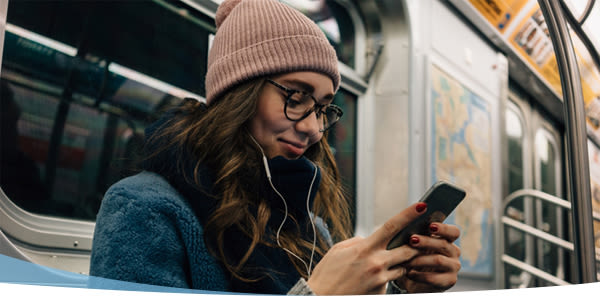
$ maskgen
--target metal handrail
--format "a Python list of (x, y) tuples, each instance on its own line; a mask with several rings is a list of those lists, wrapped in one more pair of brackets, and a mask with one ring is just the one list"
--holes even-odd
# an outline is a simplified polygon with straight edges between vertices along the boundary
[(589, 0), (587, 3), (583, 13), (581, 15), (579, 19), (577, 20), (580, 25), (584, 25), (583, 24), (589, 16), (595, 3), (595, 0)]
[(559, 72), (564, 104), (563, 107), (565, 119), (566, 157), (568, 193), (567, 197), (573, 205), (572, 212), (573, 237), (575, 244), (575, 258), (577, 262), (578, 283), (589, 283), (597, 281), (597, 271), (595, 261), (595, 251), (593, 229), (590, 179), (588, 154), (587, 149), (587, 136), (585, 111), (580, 74), (574, 49), (567, 23), (567, 18), (559, 0), (537, 0), (546, 23), (553, 47)]
[[(504, 264), (509, 264), (536, 277), (557, 285), (565, 285), (570, 283), (558, 277), (548, 273), (529, 264), (504, 253), (505, 246), (504, 241), (505, 225), (516, 229), (528, 235), (550, 243), (574, 253), (575, 248), (573, 243), (543, 231), (535, 227), (518, 221), (504, 215), (507, 209), (512, 202), (518, 199), (527, 197), (555, 205), (564, 209), (571, 210), (571, 203), (565, 200), (538, 190), (528, 189), (523, 189), (514, 192), (507, 196), (503, 202), (502, 207), (502, 214), (499, 238), (500, 244), (499, 248), (502, 253), (499, 260), (500, 265), (499, 274), (504, 282)], [(595, 254), (596, 263), (600, 263), (600, 249), (595, 249)], [(593, 220), (600, 221), (600, 213), (593, 212)]]
[(548, 242), (563, 248), (574, 252), (574, 247), (573, 243), (567, 241), (547, 233), (532, 226), (518, 222), (509, 217), (503, 216), (502, 219), (502, 223), (525, 233), (541, 239)]
[[(566, 209), (572, 209), (571, 203), (568, 201), (561, 198), (538, 190), (530, 189), (522, 189), (514, 192), (508, 195), (505, 199), (502, 206), (503, 211), (507, 208), (509, 203), (518, 198), (529, 196), (546, 201)], [(600, 221), (600, 213), (593, 211), (592, 214), (593, 220)]]
[(521, 261), (512, 257), (508, 255), (504, 254), (502, 257), (502, 261), (511, 265), (517, 268), (527, 272), (539, 278), (541, 278), (556, 285), (569, 285), (570, 283), (563, 280), (555, 276)]

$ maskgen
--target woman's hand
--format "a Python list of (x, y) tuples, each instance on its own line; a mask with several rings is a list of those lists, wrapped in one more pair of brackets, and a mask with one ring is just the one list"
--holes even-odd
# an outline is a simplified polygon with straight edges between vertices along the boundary
[(460, 232), (457, 226), (440, 223), (431, 223), (429, 228), (432, 236), (415, 235), (411, 236), (410, 245), (414, 248), (420, 250), (420, 255), (403, 265), (408, 272), (394, 283), (412, 293), (435, 292), (447, 290), (455, 284), (457, 280), (457, 274), (461, 266), (459, 259), (460, 253), (460, 249), (453, 242), (459, 237)]
[[(356, 237), (339, 243), (333, 246), (316, 266), (307, 282), (316, 295), (331, 295), (352, 294), (356, 295), (367, 294), (383, 294), (389, 281), (403, 278), (406, 273), (406, 269), (400, 265), (407, 263), (419, 254), (422, 248), (406, 245), (386, 251), (387, 244), (397, 233), (420, 215), (426, 211), (426, 204), (418, 203), (412, 205), (386, 222), (383, 226), (367, 238)], [(416, 263), (412, 268), (422, 266), (422, 263)]]

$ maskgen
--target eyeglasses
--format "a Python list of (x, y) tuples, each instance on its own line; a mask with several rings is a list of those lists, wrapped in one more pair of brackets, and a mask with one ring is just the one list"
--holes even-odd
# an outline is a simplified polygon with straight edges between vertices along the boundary
[(287, 119), (291, 121), (299, 121), (304, 119), (309, 116), (314, 111), (318, 120), (322, 121), (322, 126), (319, 132), (323, 132), (329, 129), (336, 123), (337, 123), (343, 114), (343, 110), (339, 106), (331, 104), (325, 105), (320, 105), (314, 96), (306, 92), (288, 88), (270, 79), (266, 81), (288, 94), (285, 99), (284, 113)]

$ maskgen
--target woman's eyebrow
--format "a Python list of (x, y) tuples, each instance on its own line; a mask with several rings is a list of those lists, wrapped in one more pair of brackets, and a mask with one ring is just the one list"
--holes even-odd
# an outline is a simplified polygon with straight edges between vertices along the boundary
[(292, 85), (290, 88), (296, 89), (300, 90), (304, 92), (310, 93), (314, 92), (314, 87), (311, 85), (303, 81), (294, 79), (284, 79), (283, 82), (288, 85)]
[(327, 94), (327, 95), (323, 97), (321, 101), (330, 102), (332, 102), (334, 97), (334, 94)]
[[(281, 80), (286, 84), (293, 85), (291, 86), (292, 87), (288, 86), (290, 88), (299, 90), (308, 93), (312, 94), (315, 90), (313, 86), (301, 80), (291, 79), (283, 79), (285, 80)], [(319, 100), (318, 99), (319, 102), (326, 101), (324, 102), (329, 102), (333, 99), (334, 95), (334, 94), (331, 93), (326, 95)]]

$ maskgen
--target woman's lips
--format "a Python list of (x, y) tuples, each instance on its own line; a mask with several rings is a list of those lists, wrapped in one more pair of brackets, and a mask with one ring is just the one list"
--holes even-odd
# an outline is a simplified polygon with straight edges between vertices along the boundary
[(281, 140), (282, 143), (285, 151), (293, 157), (298, 157), (302, 155), (305, 152), (306, 146), (302, 144), (290, 142), (289, 141)]

